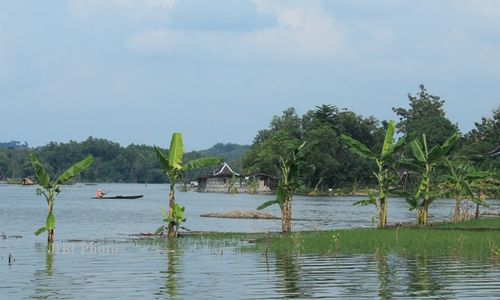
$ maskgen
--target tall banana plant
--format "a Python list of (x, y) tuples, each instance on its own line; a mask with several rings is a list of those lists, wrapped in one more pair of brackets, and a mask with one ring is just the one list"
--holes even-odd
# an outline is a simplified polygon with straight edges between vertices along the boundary
[(171, 140), (168, 156), (158, 147), (154, 146), (154, 150), (163, 172), (165, 173), (169, 180), (170, 185), (169, 198), (169, 208), (168, 212), (164, 213), (164, 219), (165, 224), (159, 227), (157, 231), (158, 234), (162, 234), (166, 232), (169, 238), (176, 237), (181, 224), (185, 219), (183, 214), (184, 208), (175, 203), (175, 186), (178, 180), (182, 177), (184, 172), (199, 168), (215, 165), (221, 162), (223, 159), (212, 157), (205, 157), (189, 161), (187, 164), (183, 164), (183, 141), (181, 133), (173, 133)]
[(302, 144), (289, 154), (287, 158), (279, 157), (279, 167), (280, 177), (276, 193), (276, 199), (268, 201), (260, 205), (257, 209), (260, 210), (277, 203), (280, 207), (282, 215), (282, 232), (287, 233), (291, 232), (292, 209), (291, 204), (295, 191), (301, 186), (299, 170), (305, 155), (305, 147), (307, 142), (303, 142)]
[(377, 170), (374, 174), (378, 184), (378, 192), (376, 197), (370, 190), (368, 194), (369, 199), (356, 202), (354, 205), (374, 205), (377, 210), (378, 228), (384, 228), (387, 224), (387, 209), (388, 205), (387, 200), (390, 187), (392, 182), (394, 182), (395, 176), (391, 171), (391, 163), (394, 159), (394, 155), (411, 140), (411, 136), (405, 136), (399, 139), (397, 143), (394, 143), (395, 123), (392, 119), (388, 125), (381, 152), (378, 156), (366, 146), (360, 142), (350, 137), (343, 134), (341, 138), (344, 143), (348, 145), (351, 150), (362, 157), (374, 160), (377, 166)]
[(458, 141), (460, 137), (458, 132), (451, 136), (441, 145), (437, 145), (429, 150), (427, 144), (426, 137), (424, 133), (421, 138), (413, 140), (410, 144), (411, 149), (414, 157), (413, 160), (403, 164), (420, 174), (421, 179), (415, 194), (411, 197), (409, 202), (417, 211), (417, 223), (420, 225), (427, 225), (429, 215), (428, 213), (430, 204), (440, 195), (435, 191), (437, 187), (432, 188), (431, 183), (433, 177), (434, 171), (436, 167), (444, 163), (447, 155)]
[(39, 186), (37, 189), (37, 195), (42, 195), (45, 197), (48, 207), (48, 214), (46, 218), (45, 226), (38, 229), (35, 233), (37, 236), (46, 231), (48, 234), (48, 244), (53, 243), (54, 239), (55, 222), (56, 222), (53, 210), (55, 198), (60, 192), (60, 185), (66, 183), (77, 176), (91, 165), (93, 161), (93, 157), (89, 156), (83, 160), (77, 163), (65, 171), (58, 177), (54, 180), (51, 180), (50, 175), (45, 170), (43, 166), (34, 153), (30, 153), (30, 159), (35, 172), (35, 177)]

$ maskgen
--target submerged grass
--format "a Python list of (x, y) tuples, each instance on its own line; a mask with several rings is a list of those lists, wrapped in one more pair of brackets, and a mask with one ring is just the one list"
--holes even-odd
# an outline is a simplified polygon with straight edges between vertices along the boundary
[(238, 252), (289, 254), (341, 255), (346, 254), (369, 254), (378, 253), (395, 254), (403, 256), (438, 256), (500, 259), (500, 219), (484, 219), (455, 224), (451, 223), (441, 223), (426, 227), (413, 227), (409, 228), (397, 227), (385, 229), (357, 229), (322, 231), (298, 232), (284, 235), (279, 233), (205, 233), (191, 234), (169, 241), (165, 239), (140, 240), (135, 242), (143, 245), (150, 244), (160, 245), (161, 248), (210, 248), (219, 251), (230, 248)]

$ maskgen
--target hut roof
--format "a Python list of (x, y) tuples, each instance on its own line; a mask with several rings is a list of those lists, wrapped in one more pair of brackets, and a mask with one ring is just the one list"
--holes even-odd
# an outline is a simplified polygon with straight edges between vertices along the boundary
[(240, 174), (233, 171), (230, 167), (226, 162), (223, 162), (219, 168), (213, 171), (213, 176), (216, 177), (233, 176), (233, 174), (236, 176), (240, 176)]

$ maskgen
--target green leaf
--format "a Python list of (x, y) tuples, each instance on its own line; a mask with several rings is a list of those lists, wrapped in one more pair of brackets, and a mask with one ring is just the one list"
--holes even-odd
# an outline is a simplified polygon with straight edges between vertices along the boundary
[(164, 219), (170, 218), (169, 217), (166, 211), (164, 206), (162, 206), (161, 209), (162, 214), (164, 217)]
[(359, 155), (363, 157), (372, 159), (376, 159), (377, 157), (372, 151), (363, 144), (360, 142), (346, 135), (342, 134), (341, 137), (342, 141), (348, 145), (350, 149)]
[(53, 214), (51, 213), (49, 213), (46, 219), (46, 226), (45, 226), (47, 230), (53, 230), (55, 227), (55, 218)]
[(165, 228), (163, 224), (162, 226), (161, 226), (155, 231), (155, 235), (158, 235), (162, 234), (165, 230)]
[(261, 210), (266, 208), (270, 206), (275, 204), (279, 204), (279, 202), (275, 199), (276, 200), (270, 200), (265, 202), (256, 208), (258, 209), (256, 210)]
[(77, 176), (91, 165), (93, 161), (93, 158), (90, 154), (88, 157), (70, 167), (57, 178), (56, 183), (57, 184), (63, 184), (75, 177)]
[(383, 144), (381, 155), (381, 157), (385, 157), (391, 154), (393, 149), (393, 138), (395, 130), (395, 122), (392, 120), (390, 120), (386, 133)]
[(449, 153), (449, 152), (453, 147), (459, 140), (460, 138), (460, 134), (457, 132), (456, 132), (445, 141), (441, 147), (441, 151), (442, 155), (445, 155)]
[(51, 187), (50, 182), (50, 178), (48, 174), (44, 169), (42, 165), (34, 153), (30, 153), (30, 158), (32, 165), (35, 170), (35, 176), (39, 185), (43, 187), (48, 189)]
[(204, 157), (193, 160), (190, 161), (182, 167), (184, 171), (189, 171), (195, 169), (201, 168), (209, 166), (213, 166), (223, 162), (223, 158), (215, 157)]
[(33, 233), (37, 236), (46, 231), (47, 231), (47, 229), (45, 226), (38, 229), (38, 230)]
[(421, 143), (417, 140), (413, 140), (410, 144), (410, 147), (414, 156), (416, 159), (417, 160), (421, 162), (426, 162), (426, 157), (422, 149), (422, 147)]
[(180, 170), (182, 169), (183, 145), (182, 137), (181, 133), (173, 133), (170, 145), (169, 152), (169, 159), (168, 161), (171, 168), (171, 169), (175, 169)]
[(166, 173), (167, 173), (171, 170), (169, 162), (162, 150), (159, 147), (155, 146), (154, 145), (154, 150), (158, 160), (161, 166), (162, 170)]

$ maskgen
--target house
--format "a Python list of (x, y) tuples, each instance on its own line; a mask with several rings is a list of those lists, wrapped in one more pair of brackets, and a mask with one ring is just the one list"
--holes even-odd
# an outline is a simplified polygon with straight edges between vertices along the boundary
[[(232, 169), (225, 161), (216, 169), (210, 173), (197, 179), (198, 183), (197, 192), (222, 192), (227, 193), (233, 184), (238, 190), (242, 187), (242, 178), (240, 174), (232, 170)], [(236, 179), (234, 183), (232, 182)]]
[(211, 192), (228, 193), (232, 191), (234, 192), (263, 193), (268, 193), (273, 191), (276, 187), (277, 179), (271, 175), (263, 174), (256, 174), (244, 176), (236, 172), (224, 161), (219, 167), (208, 174), (197, 179), (198, 184), (197, 191), (200, 192)]

